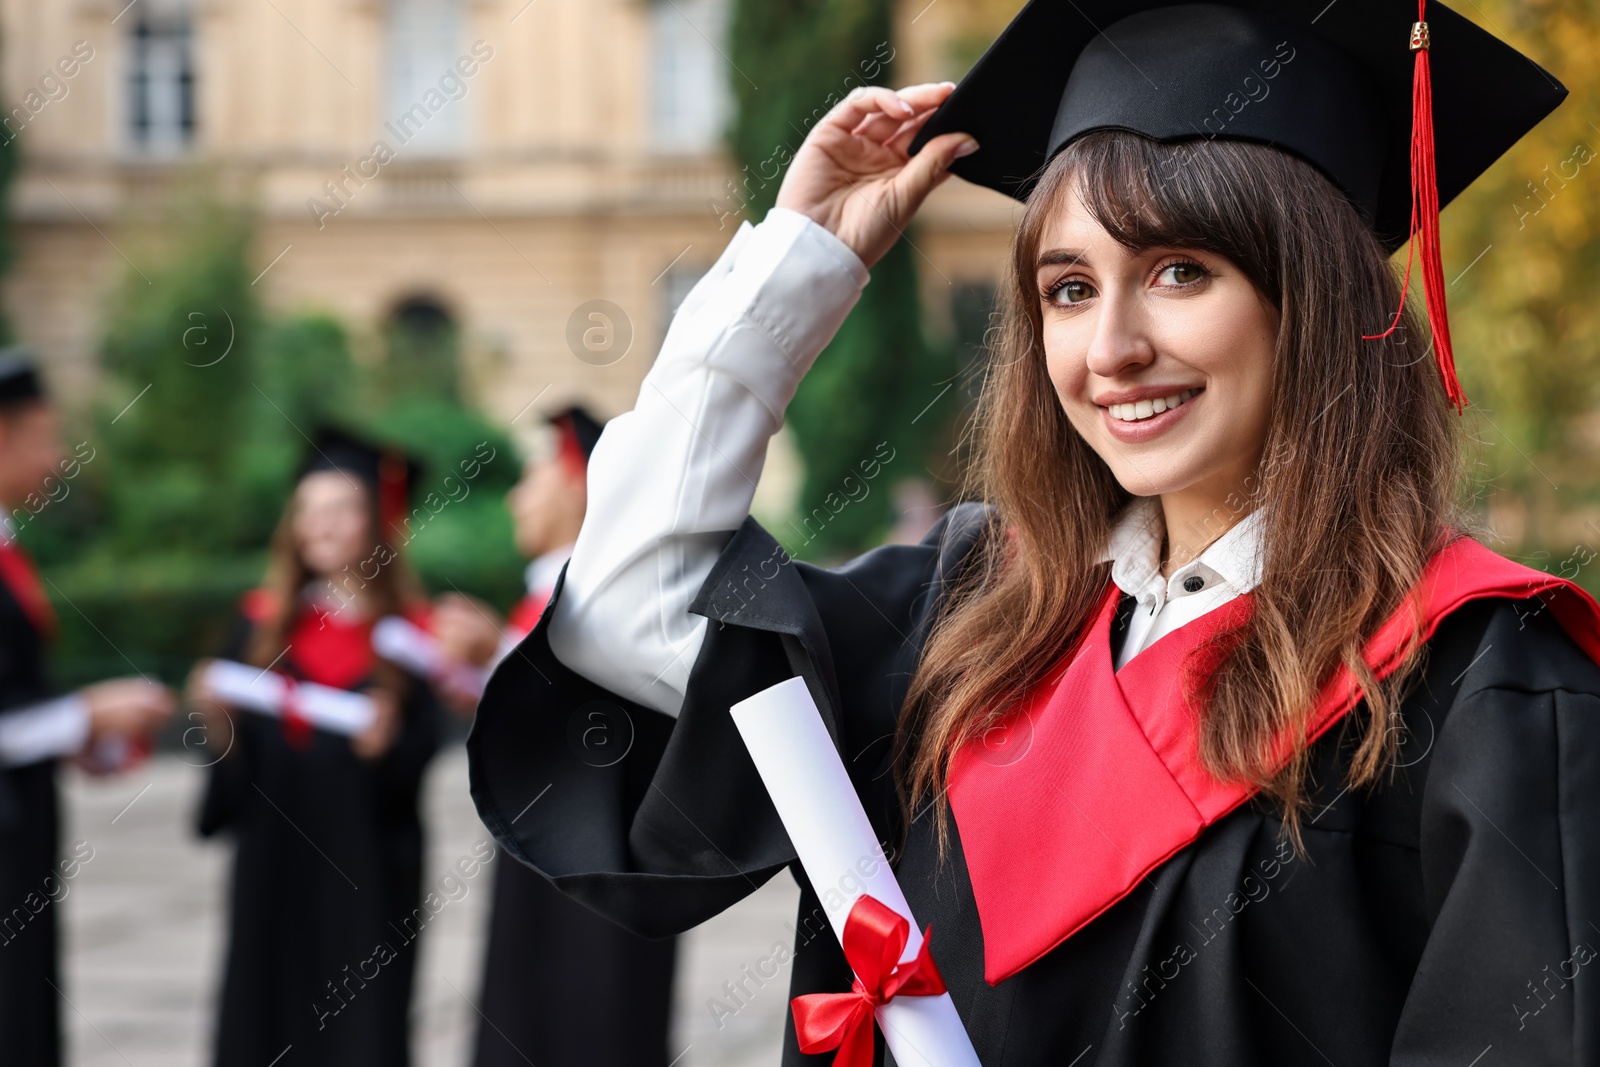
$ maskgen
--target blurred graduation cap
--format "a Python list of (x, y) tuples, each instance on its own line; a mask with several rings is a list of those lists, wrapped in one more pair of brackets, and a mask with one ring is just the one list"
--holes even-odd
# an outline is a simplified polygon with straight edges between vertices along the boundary
[(24, 346), (14, 345), (0, 348), (0, 406), (8, 406), (17, 403), (47, 399), (32, 351)]
[(385, 535), (405, 520), (412, 489), (420, 480), (423, 469), (421, 462), (397, 447), (372, 441), (333, 425), (323, 425), (316, 429), (299, 473), (301, 477), (316, 471), (335, 470), (359, 479), (375, 494)]
[(1390, 252), (1418, 237), (1437, 358), (1452, 402), (1464, 403), (1454, 376), (1438, 250), (1438, 212), (1564, 99), (1567, 89), (1534, 61), (1441, 4), (1407, 0), (1259, 0), (1230, 4), (1172, 4), (1149, 0), (1030, 0), (918, 133), (908, 150), (915, 155), (930, 138), (958, 130), (976, 137), (980, 150), (951, 164), (951, 173), (1025, 202), (1045, 165), (1069, 142), (1093, 130), (1121, 129), (1164, 142), (1224, 137), (1273, 145), (1309, 161), (1340, 188)]
[(585, 407), (573, 405), (547, 417), (547, 422), (556, 434), (557, 454), (575, 474), (582, 475), (586, 470), (588, 460), (603, 430), (603, 425)]

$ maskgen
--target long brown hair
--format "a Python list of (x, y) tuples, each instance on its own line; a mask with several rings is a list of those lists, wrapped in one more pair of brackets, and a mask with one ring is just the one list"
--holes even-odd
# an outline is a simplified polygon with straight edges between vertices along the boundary
[[(1341, 664), (1362, 684), (1366, 711), (1349, 775), (1352, 787), (1373, 782), (1395, 753), (1399, 701), (1419, 665), (1422, 646), (1414, 634), (1399, 668), (1379, 683), (1361, 658), (1362, 645), (1410, 592), (1428, 556), (1457, 518), (1453, 505), (1459, 474), (1458, 422), (1438, 379), (1424, 323), (1408, 307), (1400, 328), (1384, 339), (1364, 340), (1390, 326), (1401, 290), (1384, 248), (1340, 191), (1307, 162), (1268, 146), (1228, 139), (1164, 145), (1123, 131), (1099, 131), (1073, 142), (1044, 168), (1015, 234), (974, 421), (968, 495), (994, 505), (977, 555), (942, 606), (910, 685), (896, 746), (906, 823), (933, 804), (941, 846), (949, 828), (943, 796), (954, 751), (991, 728), (1071, 648), (1105, 592), (1110, 568), (1095, 562), (1119, 510), (1131, 499), (1104, 462), (1071, 427), (1047, 374), (1035, 261), (1047, 224), (1074, 189), (1093, 218), (1126, 249), (1193, 248), (1226, 256), (1279, 311), (1268, 430), (1262, 460), (1232, 515), (1218, 515), (1218, 533), (1252, 506), (1261, 510), (1264, 567), (1249, 618), (1185, 670), (1188, 697), (1202, 713), (1198, 758), (1217, 779), (1248, 783), (1282, 803), (1285, 827), (1297, 845), (1309, 771), (1305, 728), (1318, 690)], [(1289, 762), (1277, 766), (1270, 753), (1286, 736), (1296, 742)]]
[[(289, 628), (293, 624), (303, 595), (319, 578), (310, 571), (299, 552), (294, 530), (298, 483), (272, 536), (267, 570), (261, 589), (269, 606), (265, 615), (254, 623), (248, 649), (249, 662), (264, 668), (284, 652)], [(362, 562), (344, 574), (325, 577), (331, 594), (344, 601), (358, 592), (367, 597), (374, 619), (401, 612), (423, 600), (420, 583), (399, 550), (381, 537), (377, 494), (352, 475), (363, 491), (372, 548)], [(401, 689), (396, 671), (391, 688)]]

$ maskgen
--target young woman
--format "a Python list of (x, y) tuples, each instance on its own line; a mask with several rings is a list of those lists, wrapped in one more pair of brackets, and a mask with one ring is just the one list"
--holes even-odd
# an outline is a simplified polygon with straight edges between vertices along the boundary
[(228, 944), (215, 1046), (218, 1066), (269, 1061), (291, 1045), (295, 1063), (400, 1067), (409, 1062), (408, 1017), (417, 938), (431, 913), (421, 908), (422, 832), (417, 805), (422, 774), (438, 743), (438, 708), (427, 685), (374, 656), (370, 638), (374, 622), (392, 613), (419, 617), (420, 589), (404, 561), (388, 546), (384, 516), (404, 509), (406, 461), (340, 431), (321, 432), (274, 538), (266, 581), (243, 600), (240, 624), (224, 657), (303, 681), (364, 694), (373, 700), (376, 719), (352, 736), (315, 724), (291, 702), (281, 717), (223, 707), (205, 682), (207, 663), (200, 664), (191, 683), (192, 701), (214, 711), (206, 739), (214, 759), (198, 821), (201, 835), (231, 834), (236, 845)]
[[(854, 93), (811, 131), (764, 222), (745, 226), (682, 306), (633, 412), (610, 422), (590, 462), (590, 509), (562, 582), (538, 627), (491, 679), (470, 744), (478, 810), (509, 851), (574, 897), (646, 934), (686, 929), (789, 866), (803, 887), (794, 936), (773, 948), (795, 994), (848, 991), (852, 978), (819, 902), (848, 887), (808, 884), (726, 711), (732, 703), (797, 674), (807, 680), (984, 1065), (1571, 1064), (1600, 1058), (1600, 791), (1600, 608), (1572, 584), (1513, 564), (1466, 537), (1457, 499), (1459, 431), (1427, 195), (1435, 182), (1446, 201), (1561, 99), (1561, 87), (1531, 62), (1434, 4), (1431, 66), (1406, 45), (1414, 8), (1384, 0), (1227, 6), (1130, 4), (1089, 26), (1077, 5), (1031, 3), (962, 84)], [(974, 493), (917, 546), (884, 546), (835, 571), (793, 562), (747, 512), (765, 449), (793, 392), (917, 207), (954, 166), (961, 175), (1024, 199), (975, 430)], [(1417, 217), (1429, 284), (1429, 322), (1408, 310), (1387, 257)], [(586, 763), (572, 724), (600, 714), (627, 743), (627, 758), (602, 768)], [(1426, 138), (1411, 153), (1412, 92), (1433, 98), (1438, 176)], [(784, 1064), (808, 1062), (790, 1020)]]

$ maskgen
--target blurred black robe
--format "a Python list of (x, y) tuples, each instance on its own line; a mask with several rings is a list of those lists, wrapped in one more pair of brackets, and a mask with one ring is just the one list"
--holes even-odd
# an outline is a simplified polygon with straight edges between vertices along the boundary
[[(0, 1062), (18, 1067), (54, 1067), (61, 1061), (60, 1008), (58, 961), (60, 906), (50, 896), (62, 897), (64, 869), (57, 862), (59, 813), (55, 779), (56, 760), (51, 759), (17, 767), (0, 767)], [(8, 584), (0, 580), (0, 714), (48, 699), (53, 695), (47, 680), (44, 639)]]
[[(796, 674), (806, 678), (877, 831), (894, 846), (898, 876), (985, 1067), (1132, 1067), (1149, 1064), (1225, 1067), (1336, 1063), (1339, 1067), (1600, 1064), (1600, 705), (1600, 670), (1537, 599), (1489, 598), (1458, 607), (1435, 630), (1422, 674), (1403, 705), (1401, 765), (1373, 790), (1343, 791), (1352, 740), (1335, 727), (1313, 744), (1316, 780), (1301, 859), (1277, 839), (1281, 825), (1271, 805), (1252, 798), (1210, 826), (1085, 927), (1021, 971), (991, 986), (984, 979), (984, 943), (957, 827), (945, 863), (938, 862), (930, 817), (902, 828), (890, 775), (890, 738), (935, 605), (979, 536), (980, 509), (958, 507), (917, 546), (883, 546), (834, 571), (792, 562), (753, 519), (733, 535), (691, 609), (712, 619), (677, 720), (621, 699), (559, 664), (540, 625), (498, 669), (481, 703), (469, 745), (474, 798), (485, 822), (509, 852), (594, 909), (648, 935), (683, 930), (728, 907), (788, 865), (801, 885), (790, 993), (848, 990), (852, 976), (726, 710), (734, 702)], [(583, 707), (604, 710), (632, 733), (628, 758), (606, 769), (589, 766), (566, 741), (569, 717)], [(785, 1067), (831, 1061), (798, 1053), (791, 1015), (785, 1037)]]
[[(671, 1057), (668, 1048), (677, 939), (645, 939), (606, 919), (559, 892), (536, 872), (517, 862), (496, 864), (493, 900), (488, 925), (473, 1067), (522, 1067), (530, 1061), (540, 1067), (667, 1067)], [(541, 614), (546, 597), (535, 593), (526, 597), (508, 621), (508, 627), (530, 630)]]
[[(415, 678), (403, 705), (403, 726), (388, 752), (372, 762), (356, 756), (345, 736), (312, 727), (307, 748), (292, 745), (282, 721), (245, 710), (236, 714), (237, 732), (228, 754), (213, 763), (197, 824), (202, 836), (229, 833), (235, 840), (227, 950), (215, 1040), (216, 1067), (263, 1067), (292, 1046), (280, 1067), (407, 1067), (410, 1061), (408, 1017), (419, 936), (438, 907), (427, 907), (421, 889), (423, 835), (418, 806), (423, 773), (439, 744), (440, 710), (429, 686)], [(305, 626), (275, 669), (302, 679), (307, 675), (297, 657), (335, 631)], [(226, 657), (243, 660), (250, 627), (243, 620)], [(358, 691), (372, 681), (369, 669), (340, 687)]]

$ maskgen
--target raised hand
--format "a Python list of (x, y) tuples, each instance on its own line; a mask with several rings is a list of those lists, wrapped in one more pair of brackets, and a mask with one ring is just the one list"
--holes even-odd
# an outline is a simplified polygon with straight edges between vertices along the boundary
[(932, 139), (912, 158), (906, 151), (911, 139), (955, 87), (951, 82), (912, 86), (896, 91), (877, 86), (856, 88), (811, 130), (787, 169), (775, 205), (804, 213), (843, 240), (869, 268), (888, 251), (929, 193), (950, 176), (946, 168), (956, 159), (977, 150), (977, 142), (965, 133), (948, 133)]

